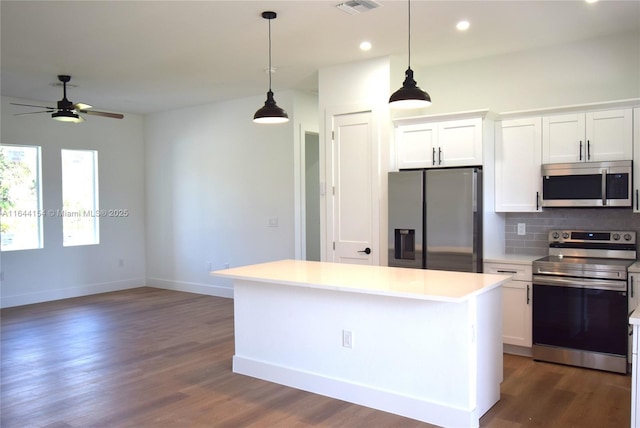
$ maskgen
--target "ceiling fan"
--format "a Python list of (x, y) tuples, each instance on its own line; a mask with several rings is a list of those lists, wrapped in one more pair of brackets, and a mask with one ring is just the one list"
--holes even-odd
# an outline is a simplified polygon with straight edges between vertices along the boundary
[(91, 110), (92, 106), (84, 103), (73, 103), (67, 99), (66, 90), (67, 83), (71, 80), (71, 76), (67, 75), (58, 75), (58, 80), (62, 82), (63, 90), (63, 98), (57, 102), (57, 107), (42, 106), (16, 103), (10, 103), (13, 105), (45, 109), (46, 110), (16, 114), (16, 116), (23, 115), (45, 113), (52, 113), (51, 117), (56, 120), (64, 122), (80, 123), (85, 120), (79, 113), (118, 119), (122, 119), (125, 115), (118, 113), (114, 113)]

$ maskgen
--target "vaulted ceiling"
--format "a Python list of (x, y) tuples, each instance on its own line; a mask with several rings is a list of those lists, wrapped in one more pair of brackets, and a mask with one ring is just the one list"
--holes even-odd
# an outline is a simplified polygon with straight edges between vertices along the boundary
[[(87, 102), (102, 110), (136, 113), (148, 113), (204, 104), (221, 100), (264, 94), (268, 87), (268, 22), (261, 17), (261, 11), (273, 10), (279, 15), (272, 23), (273, 87), (274, 93), (288, 89), (317, 92), (317, 70), (323, 67), (389, 55), (407, 59), (407, 1), (378, 1), (380, 7), (363, 13), (349, 14), (336, 7), (342, 0), (254, 1), (2, 1), (0, 5), (1, 27), (1, 94), (7, 96), (54, 102), (61, 98), (61, 88), (52, 85), (60, 73), (73, 75), (68, 95), (73, 102)], [(439, 64), (502, 54), (624, 32), (640, 32), (640, 1), (603, 0), (591, 5), (582, 0), (558, 1), (444, 1), (412, 0), (411, 61), (413, 69)], [(472, 25), (465, 33), (456, 30), (455, 23), (466, 18)], [(372, 42), (372, 50), (364, 52), (357, 48), (363, 39)]]

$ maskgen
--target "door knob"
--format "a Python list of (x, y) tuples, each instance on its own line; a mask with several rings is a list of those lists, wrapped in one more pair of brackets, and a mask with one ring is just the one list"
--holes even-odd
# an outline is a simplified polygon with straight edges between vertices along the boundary
[(371, 249), (367, 247), (363, 250), (357, 251), (360, 253), (370, 254), (371, 253)]

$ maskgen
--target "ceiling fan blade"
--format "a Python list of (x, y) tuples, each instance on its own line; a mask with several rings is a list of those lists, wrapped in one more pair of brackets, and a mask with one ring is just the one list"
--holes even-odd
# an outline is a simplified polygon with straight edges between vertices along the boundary
[(121, 119), (125, 116), (123, 114), (106, 112), (90, 110), (79, 109), (78, 112), (81, 113), (91, 115), (106, 117), (117, 119)]
[(21, 106), (38, 108), (42, 108), (54, 111), (55, 109), (55, 107), (44, 106), (34, 105), (25, 104), (13, 103), (9, 103), (12, 105)]
[(82, 110), (91, 109), (92, 107), (91, 105), (84, 103), (77, 103), (73, 105), (74, 109), (78, 110)]
[(45, 110), (43, 111), (28, 112), (22, 113), (14, 114), (14, 116), (18, 116), (34, 114), (47, 113), (52, 113), (55, 111), (53, 110)]

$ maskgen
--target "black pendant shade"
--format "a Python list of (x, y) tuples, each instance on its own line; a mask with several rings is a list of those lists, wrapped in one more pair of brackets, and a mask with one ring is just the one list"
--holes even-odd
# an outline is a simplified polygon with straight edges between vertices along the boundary
[(257, 123), (273, 124), (278, 123), (283, 123), (289, 121), (288, 116), (286, 112), (276, 104), (273, 95), (273, 93), (270, 89), (267, 93), (267, 99), (264, 106), (257, 110), (254, 116), (254, 122)]
[(255, 123), (270, 124), (284, 123), (289, 121), (287, 113), (276, 104), (271, 87), (271, 75), (273, 70), (271, 64), (271, 20), (277, 18), (277, 13), (270, 11), (266, 11), (262, 13), (262, 18), (269, 20), (269, 67), (268, 71), (269, 75), (269, 89), (267, 93), (267, 99), (264, 106), (257, 110), (253, 120)]
[(431, 104), (431, 99), (429, 94), (418, 87), (416, 82), (413, 78), (413, 70), (409, 67), (405, 72), (405, 79), (402, 87), (392, 94), (389, 100), (393, 107), (400, 108), (417, 108), (426, 107)]
[(428, 93), (419, 88), (413, 77), (413, 71), (410, 66), (411, 50), (411, 5), (410, 0), (408, 0), (408, 67), (405, 73), (405, 79), (401, 88), (392, 94), (389, 100), (390, 105), (395, 108), (401, 108), (406, 109), (427, 107), (427, 106), (431, 105), (431, 99)]

